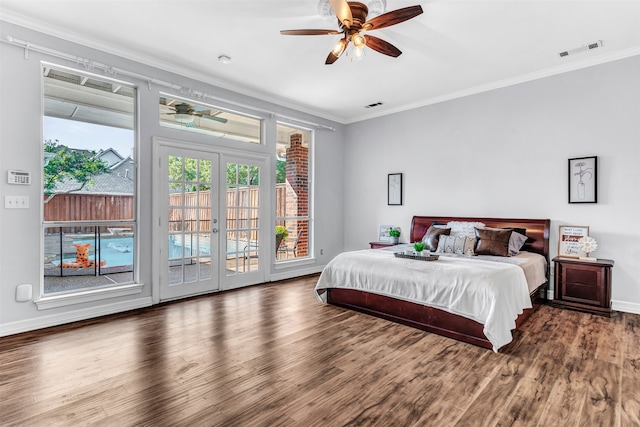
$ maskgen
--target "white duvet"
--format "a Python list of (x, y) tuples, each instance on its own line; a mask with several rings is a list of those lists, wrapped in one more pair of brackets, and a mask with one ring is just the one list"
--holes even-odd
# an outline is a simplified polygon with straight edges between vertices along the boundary
[[(315, 288), (316, 297), (326, 304), (326, 288), (345, 288), (361, 290), (438, 308), (476, 321), (484, 325), (484, 334), (492, 344), (495, 351), (512, 341), (511, 331), (516, 327), (515, 321), (525, 308), (532, 308), (528, 284), (523, 268), (517, 264), (473, 257), (454, 257), (442, 256), (436, 261), (426, 261), (398, 258), (390, 250), (363, 250), (343, 253), (335, 257), (324, 269)], [(542, 256), (542, 269), (547, 268)]]

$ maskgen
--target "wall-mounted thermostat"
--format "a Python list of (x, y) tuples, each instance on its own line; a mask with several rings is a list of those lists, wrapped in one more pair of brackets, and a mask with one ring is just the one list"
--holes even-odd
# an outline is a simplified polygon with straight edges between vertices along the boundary
[(8, 170), (8, 184), (31, 185), (31, 176), (30, 172), (12, 170)]

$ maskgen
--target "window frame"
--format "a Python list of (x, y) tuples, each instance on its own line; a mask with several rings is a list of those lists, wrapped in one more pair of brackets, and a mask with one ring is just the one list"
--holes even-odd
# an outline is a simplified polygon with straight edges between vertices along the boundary
[[(315, 263), (315, 257), (313, 241), (315, 240), (314, 229), (314, 155), (315, 139), (316, 133), (314, 129), (287, 121), (280, 120), (276, 120), (276, 135), (278, 132), (278, 128), (282, 126), (308, 133), (308, 145), (307, 168), (308, 174), (307, 201), (308, 207), (306, 216), (297, 215), (295, 216), (278, 216), (276, 211), (278, 210), (276, 193), (277, 179), (274, 179), (273, 189), (274, 193), (273, 199), (274, 203), (273, 209), (275, 221), (273, 226), (290, 221), (307, 221), (307, 256), (301, 257), (278, 259), (276, 250), (273, 260), (275, 269), (287, 268), (293, 266), (298, 266)], [(296, 239), (290, 233), (288, 239)], [(278, 142), (276, 136), (276, 151)], [(276, 152), (276, 166), (278, 157)]]
[[(140, 261), (139, 244), (139, 173), (138, 169), (139, 159), (139, 134), (138, 129), (140, 117), (139, 105), (140, 101), (139, 85), (129, 82), (68, 67), (58, 64), (41, 61), (41, 88), (42, 110), (41, 114), (42, 138), (43, 144), (40, 152), (41, 166), (40, 189), (43, 201), (40, 205), (41, 238), (40, 249), (40, 280), (39, 293), (34, 300), (38, 310), (51, 309), (76, 304), (130, 295), (141, 294), (144, 285), (139, 283), (139, 265)], [(44, 178), (45, 157), (44, 152), (44, 123), (45, 117), (56, 117), (64, 119), (55, 115), (45, 115), (45, 101), (50, 94), (45, 93), (45, 79), (50, 69), (56, 70), (62, 73), (66, 73), (118, 87), (125, 87), (132, 91), (131, 102), (131, 110), (132, 118), (131, 125), (132, 139), (131, 156), (126, 153), (117, 153), (124, 156), (123, 161), (131, 157), (133, 198), (131, 207), (133, 216), (129, 219), (103, 220), (45, 220), (44, 203), (45, 199)], [(133, 260), (131, 280), (97, 287), (84, 287), (66, 291), (45, 293), (45, 238), (44, 234), (46, 229), (67, 226), (77, 226), (78, 224), (90, 227), (124, 226), (131, 225), (134, 231), (133, 238)], [(83, 123), (98, 124), (88, 120), (75, 120)], [(110, 127), (129, 129), (125, 126), (102, 125)], [(105, 150), (112, 147), (98, 147)]]

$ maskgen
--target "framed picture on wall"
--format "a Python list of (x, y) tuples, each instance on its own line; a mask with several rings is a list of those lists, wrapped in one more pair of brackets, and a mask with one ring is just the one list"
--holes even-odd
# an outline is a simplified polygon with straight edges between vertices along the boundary
[(558, 246), (558, 256), (568, 258), (578, 258), (588, 256), (585, 252), (581, 250), (578, 242), (581, 238), (589, 235), (589, 226), (580, 226), (562, 225), (559, 227)]
[(388, 175), (388, 205), (402, 205), (402, 173), (393, 173)]
[(597, 203), (597, 155), (590, 157), (574, 158), (568, 160), (568, 185), (569, 203)]

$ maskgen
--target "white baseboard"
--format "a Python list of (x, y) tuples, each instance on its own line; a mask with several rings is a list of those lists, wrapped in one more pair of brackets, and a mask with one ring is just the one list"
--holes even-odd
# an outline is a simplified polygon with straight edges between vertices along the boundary
[(64, 324), (87, 319), (123, 312), (130, 310), (147, 307), (152, 305), (152, 301), (151, 297), (145, 297), (116, 303), (103, 305), (84, 309), (69, 311), (62, 313), (9, 323), (0, 325), (0, 337)]
[(314, 265), (307, 268), (301, 269), (297, 269), (290, 271), (285, 271), (271, 274), (269, 280), (272, 282), (289, 279), (302, 276), (319, 273), (324, 269), (324, 265)]
[(640, 314), (640, 304), (623, 301), (611, 300), (611, 306), (612, 310), (630, 313), (635, 314)]

